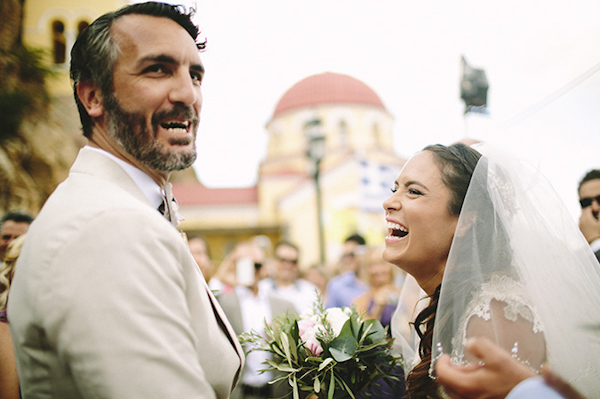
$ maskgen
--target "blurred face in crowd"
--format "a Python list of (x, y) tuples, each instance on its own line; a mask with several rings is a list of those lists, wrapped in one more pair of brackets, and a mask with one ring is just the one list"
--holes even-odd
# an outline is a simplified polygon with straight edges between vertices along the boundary
[(377, 288), (385, 286), (393, 283), (394, 278), (392, 265), (382, 260), (377, 261), (369, 264), (368, 269), (369, 282), (372, 287)]
[(213, 266), (211, 261), (208, 255), (208, 249), (205, 241), (201, 238), (196, 237), (189, 240), (188, 245), (194, 259), (200, 268), (204, 276), (207, 281), (211, 278), (213, 270)]
[(11, 220), (6, 220), (0, 228), (0, 261), (4, 260), (8, 246), (14, 239), (26, 233), (29, 227), (29, 223), (23, 222), (18, 222)]
[(277, 265), (277, 272), (276, 279), (278, 283), (286, 285), (292, 284), (299, 278), (298, 252), (295, 248), (285, 245), (277, 247), (275, 254)]

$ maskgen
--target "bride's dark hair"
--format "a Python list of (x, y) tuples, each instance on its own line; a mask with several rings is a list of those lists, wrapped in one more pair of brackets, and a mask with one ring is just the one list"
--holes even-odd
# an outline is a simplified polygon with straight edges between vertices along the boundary
[[(479, 152), (472, 148), (461, 143), (456, 143), (449, 146), (435, 145), (426, 146), (422, 151), (430, 151), (434, 156), (435, 161), (440, 168), (443, 183), (451, 191), (452, 196), (448, 204), (448, 212), (452, 215), (459, 215), (475, 168), (481, 156)], [(407, 391), (409, 398), (414, 399), (439, 398), (438, 386), (429, 376), (431, 360), (433, 333), (434, 322), (440, 294), (441, 284), (430, 297), (430, 304), (418, 314), (414, 323), (414, 327), (420, 339), (419, 348), (419, 353), (421, 360), (410, 372), (407, 379)]]

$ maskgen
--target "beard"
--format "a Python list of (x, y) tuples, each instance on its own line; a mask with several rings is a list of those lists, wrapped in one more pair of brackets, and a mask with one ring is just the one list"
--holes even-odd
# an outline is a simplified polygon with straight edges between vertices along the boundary
[[(127, 112), (120, 106), (114, 93), (110, 93), (105, 99), (104, 104), (108, 122), (108, 135), (112, 138), (130, 154), (146, 166), (154, 170), (167, 171), (174, 171), (186, 169), (194, 163), (196, 156), (195, 138), (199, 120), (194, 108), (177, 103), (170, 111), (160, 111), (152, 115), (151, 123), (152, 131), (149, 131), (144, 115), (136, 112)], [(160, 122), (175, 118), (187, 119), (191, 121), (190, 129), (194, 132), (192, 139), (171, 139), (170, 143), (177, 145), (189, 145), (190, 141), (194, 141), (193, 148), (185, 152), (171, 152), (156, 139)]]

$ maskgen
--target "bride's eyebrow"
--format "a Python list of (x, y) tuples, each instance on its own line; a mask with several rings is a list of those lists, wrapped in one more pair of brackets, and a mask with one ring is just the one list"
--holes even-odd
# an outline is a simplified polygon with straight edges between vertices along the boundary
[(410, 180), (404, 183), (405, 188), (406, 187), (408, 187), (412, 185), (417, 185), (425, 189), (428, 189), (428, 187), (424, 184), (421, 182), (417, 180)]

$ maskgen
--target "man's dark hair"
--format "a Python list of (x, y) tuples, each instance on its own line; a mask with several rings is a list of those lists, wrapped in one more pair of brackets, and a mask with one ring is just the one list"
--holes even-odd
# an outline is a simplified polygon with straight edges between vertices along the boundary
[(588, 181), (598, 179), (600, 179), (600, 169), (593, 169), (589, 171), (588, 171), (580, 182), (578, 187), (578, 191), (580, 190), (582, 185)]
[(86, 81), (98, 87), (103, 94), (113, 92), (113, 69), (119, 53), (118, 45), (113, 41), (110, 31), (114, 23), (122, 16), (134, 14), (169, 18), (185, 29), (196, 43), (199, 50), (205, 49), (206, 42), (197, 42), (198, 28), (191, 20), (196, 10), (192, 9), (186, 12), (183, 6), (154, 2), (148, 2), (126, 6), (114, 12), (107, 13), (97, 18), (94, 22), (84, 29), (77, 39), (71, 51), (70, 75), (73, 82), (74, 97), (78, 108), (84, 136), (90, 139), (92, 132), (93, 120), (89, 115), (77, 95), (77, 87), (80, 81)]
[(31, 224), (34, 219), (32, 215), (26, 212), (22, 211), (14, 210), (15, 211), (10, 211), (4, 214), (0, 219), (0, 229), (6, 221), (12, 221), (18, 223), (24, 223)]
[(364, 237), (357, 233), (355, 233), (346, 238), (344, 242), (354, 242), (360, 246), (362, 246), (366, 245), (366, 241), (364, 238)]

